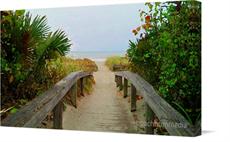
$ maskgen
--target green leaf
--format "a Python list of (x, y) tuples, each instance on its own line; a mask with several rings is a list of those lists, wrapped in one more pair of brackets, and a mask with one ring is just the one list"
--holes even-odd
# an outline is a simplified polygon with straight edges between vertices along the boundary
[(17, 112), (19, 110), (16, 108), (12, 108), (10, 111), (11, 114), (13, 114)]

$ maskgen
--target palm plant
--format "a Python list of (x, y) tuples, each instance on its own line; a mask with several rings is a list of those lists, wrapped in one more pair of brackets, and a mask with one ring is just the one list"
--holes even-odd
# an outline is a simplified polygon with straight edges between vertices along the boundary
[(37, 16), (33, 18), (31, 14), (22, 10), (18, 10), (14, 11), (5, 11), (1, 12), (1, 73), (2, 87), (3, 89), (2, 94), (3, 96), (10, 92), (13, 94), (17, 93), (18, 86), (24, 86), (21, 84), (30, 84), (30, 80), (41, 73), (45, 66), (46, 61), (48, 60), (57, 58), (59, 56), (64, 56), (69, 50), (71, 45), (70, 41), (64, 31), (60, 30), (53, 32), (50, 31), (50, 28), (47, 24), (47, 18), (44, 16)]

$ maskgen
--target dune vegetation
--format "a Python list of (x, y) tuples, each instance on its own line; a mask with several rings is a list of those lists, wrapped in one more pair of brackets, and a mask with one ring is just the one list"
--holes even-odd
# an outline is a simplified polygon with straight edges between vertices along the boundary
[[(105, 62), (105, 65), (112, 71), (123, 70), (127, 70), (129, 66), (129, 62), (127, 57), (117, 56), (110, 56), (112, 57), (108, 57)], [(115, 67), (116, 65), (117, 67), (117, 68)]]

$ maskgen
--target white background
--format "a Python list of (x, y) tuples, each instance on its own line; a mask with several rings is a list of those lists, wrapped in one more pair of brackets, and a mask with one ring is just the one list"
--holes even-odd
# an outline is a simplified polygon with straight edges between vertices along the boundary
[[(203, 141), (207, 142), (226, 141), (230, 141), (230, 62), (230, 0), (202, 0), (202, 75), (202, 126), (203, 132), (202, 136), (192, 138), (184, 137), (162, 136), (158, 136), (134, 134), (103, 133), (95, 132), (83, 132), (75, 131), (55, 130), (33, 129), (0, 127), (0, 142), (15, 142), (13, 141), (22, 142), (61, 142), (82, 141), (86, 142), (101, 141), (111, 141), (115, 142), (124, 141), (141, 142), (143, 141), (148, 142), (153, 141), (157, 142), (166, 141), (180, 142), (193, 141)], [(27, 8), (39, 8), (58, 7), (69, 6), (92, 5), (110, 4), (119, 3), (142, 2), (145, 0), (0, 0), (0, 10)]]

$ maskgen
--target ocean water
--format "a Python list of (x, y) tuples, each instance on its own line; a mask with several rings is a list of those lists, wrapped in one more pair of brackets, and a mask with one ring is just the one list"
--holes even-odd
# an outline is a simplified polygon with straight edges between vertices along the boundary
[(96, 61), (105, 61), (107, 57), (114, 56), (125, 56), (126, 52), (124, 51), (83, 51), (85, 52), (81, 51), (71, 51), (65, 56), (75, 59), (82, 59), (86, 58)]

